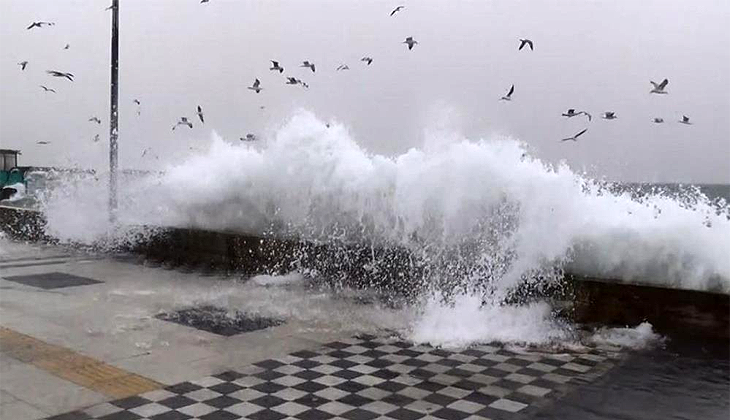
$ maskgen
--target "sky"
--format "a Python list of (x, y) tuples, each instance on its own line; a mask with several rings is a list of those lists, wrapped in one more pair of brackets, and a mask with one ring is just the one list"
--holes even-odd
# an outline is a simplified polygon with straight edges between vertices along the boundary
[[(161, 162), (176, 163), (210, 143), (213, 131), (231, 142), (248, 133), (270, 135), (298, 109), (310, 110), (323, 120), (344, 123), (358, 143), (371, 152), (393, 156), (426, 144), (440, 132), (476, 140), (506, 136), (525, 142), (535, 155), (551, 163), (564, 161), (577, 171), (617, 181), (730, 183), (730, 48), (730, 2), (725, 0), (497, 1), (477, 0), (363, 1), (349, 0), (212, 0), (204, 5), (197, 0), (120, 0), (120, 167), (149, 169)], [(108, 163), (110, 20), (107, 0), (0, 0), (0, 147), (22, 149), (21, 165), (103, 167)], [(650, 82), (669, 78), (668, 95), (652, 95)], [(569, 107), (593, 113), (593, 120), (561, 117)], [(194, 120), (194, 129), (170, 129), (182, 115)], [(72, 72), (75, 82), (50, 77), (45, 70)], [(309, 83), (309, 89), (283, 84), (286, 74)], [(534, 40), (534, 51), (516, 49), (522, 37)], [(558, 141), (588, 127), (578, 143)], [(56, 22), (55, 26), (25, 30), (36, 20)], [(285, 69), (284, 75), (269, 70), (269, 60), (278, 60)], [(206, 118), (204, 126), (195, 119), (195, 106), (202, 105)], [(410, 52), (402, 42), (408, 35), (420, 42)], [(258, 77), (264, 90), (258, 94), (246, 89)], [(499, 101), (513, 83), (516, 89), (511, 102)], [(609, 122), (598, 117), (605, 111), (615, 111), (618, 118)], [(317, 72), (298, 66), (304, 59), (315, 63)], [(690, 116), (693, 125), (678, 124), (683, 114)], [(140, 155), (148, 146), (160, 159)], [(406, 7), (391, 18), (390, 11), (400, 3)], [(370, 67), (359, 60), (364, 55), (374, 58)], [(40, 84), (57, 90), (55, 94), (42, 91)], [(341, 64), (348, 64), (350, 71), (334, 71)], [(103, 120), (101, 125), (88, 121), (93, 115)], [(665, 124), (653, 124), (653, 117), (663, 117)], [(28, 60), (25, 72), (16, 64)], [(132, 99), (141, 100), (140, 114)]]

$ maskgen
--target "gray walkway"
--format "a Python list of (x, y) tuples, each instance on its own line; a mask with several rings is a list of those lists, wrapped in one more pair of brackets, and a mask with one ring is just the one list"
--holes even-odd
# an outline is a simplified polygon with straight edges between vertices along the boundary
[[(249, 418), (256, 420), (292, 418), (365, 420), (378, 417), (406, 420), (421, 418), (463, 419), (470, 418), (522, 418), (610, 368), (616, 355), (610, 349), (560, 353), (520, 350), (495, 343), (454, 352), (414, 345), (388, 333), (409, 321), (407, 310), (389, 314), (389, 309), (355, 303), (342, 296), (310, 289), (301, 284), (270, 286), (145, 265), (137, 261), (124, 261), (80, 254), (56, 247), (40, 247), (0, 242), (0, 326), (3, 332), (0, 351), (0, 419), (32, 420), (58, 415), (65, 419), (226, 419)], [(160, 315), (191, 307), (213, 307), (244, 312), (283, 321), (280, 325), (227, 336), (185, 325), (189, 318), (168, 322)], [(121, 399), (114, 396), (134, 388), (135, 384), (113, 387), (116, 378), (141, 378), (146, 386), (158, 384), (160, 389)]]

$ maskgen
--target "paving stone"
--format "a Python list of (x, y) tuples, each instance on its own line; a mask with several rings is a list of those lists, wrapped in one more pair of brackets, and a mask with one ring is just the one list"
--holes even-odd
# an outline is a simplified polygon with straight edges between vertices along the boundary
[(334, 419), (361, 420), (383, 419), (404, 420), (430, 419), (457, 420), (476, 418), (508, 419), (543, 398), (550, 398), (557, 387), (563, 387), (577, 377), (585, 378), (592, 374), (595, 367), (609, 359), (596, 353), (587, 358), (567, 354), (517, 354), (492, 345), (453, 351), (413, 345), (392, 339), (367, 336), (328, 343), (316, 351), (300, 351), (281, 358), (261, 361), (250, 367), (193, 380), (134, 397), (102, 404), (86, 409), (84, 415), (92, 419), (118, 420), (144, 418), (166, 420), (195, 418), (205, 420), (235, 420), (240, 419), (263, 420), (327, 420)]

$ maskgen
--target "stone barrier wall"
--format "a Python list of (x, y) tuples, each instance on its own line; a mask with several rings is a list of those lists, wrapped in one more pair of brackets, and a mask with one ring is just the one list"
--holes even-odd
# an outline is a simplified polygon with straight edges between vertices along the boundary
[[(240, 273), (244, 275), (285, 273), (295, 270), (303, 270), (336, 285), (377, 288), (383, 293), (407, 297), (417, 295), (423, 284), (418, 284), (426, 269), (412, 260), (405, 249), (374, 249), (369, 246), (336, 246), (231, 233), (179, 228), (158, 229), (149, 239), (134, 245), (131, 251), (172, 266), (185, 266)], [(730, 335), (730, 295), (625, 283), (619, 280), (599, 279), (567, 275), (560, 299), (569, 300), (570, 308), (564, 313), (578, 323), (632, 326), (648, 320), (659, 332), (729, 339)], [(44, 233), (45, 221), (39, 212), (0, 206), (0, 229), (14, 239), (37, 241), (54, 241)]]

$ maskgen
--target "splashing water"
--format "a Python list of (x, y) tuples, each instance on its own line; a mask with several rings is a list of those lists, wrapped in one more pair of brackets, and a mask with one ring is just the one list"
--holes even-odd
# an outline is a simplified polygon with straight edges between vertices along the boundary
[[(153, 174), (121, 183), (119, 220), (123, 226), (173, 226), (287, 236), (330, 244), (365, 244), (373, 248), (396, 247), (407, 250), (420, 285), (430, 292), (420, 322), (412, 327), (413, 339), (450, 344), (474, 340), (464, 328), (450, 328), (439, 319), (451, 319), (456, 326), (465, 316), (482, 321), (473, 333), (482, 338), (510, 339), (527, 334), (545, 342), (565, 334), (552, 320), (546, 307), (535, 303), (518, 309), (500, 305), (513, 289), (529, 278), (550, 284), (562, 279), (564, 269), (579, 274), (730, 293), (730, 207), (725, 203), (715, 204), (698, 194), (690, 201), (653, 193), (637, 199), (575, 173), (564, 164), (553, 167), (527, 154), (525, 146), (511, 139), (439, 142), (392, 157), (370, 154), (361, 148), (342, 125), (323, 123), (307, 112), (299, 112), (269, 138), (258, 144), (229, 143), (214, 134), (207, 151)], [(52, 192), (43, 200), (49, 233), (64, 240), (90, 243), (109, 236), (104, 183), (87, 177)], [(117, 229), (114, 234), (122, 237), (126, 231)], [(518, 317), (529, 321), (518, 326)]]
[[(126, 225), (183, 226), (257, 234), (272, 232), (297, 235), (308, 240), (370, 243), (380, 246), (403, 246), (435, 265), (448, 266), (464, 278), (486, 276), (512, 288), (529, 272), (570, 263), (571, 269), (586, 274), (652, 282), (688, 288), (730, 290), (730, 263), (725, 255), (730, 246), (730, 211), (727, 205), (719, 209), (701, 198), (691, 205), (671, 197), (656, 194), (633, 200), (629, 193), (611, 193), (605, 186), (572, 172), (566, 165), (552, 167), (528, 155), (521, 144), (512, 140), (457, 141), (424, 150), (413, 149), (394, 158), (370, 154), (357, 145), (342, 125), (327, 125), (306, 112), (299, 112), (262, 145), (231, 144), (214, 135), (208, 151), (165, 169), (162, 174), (152, 175), (122, 185), (120, 219)], [(108, 234), (105, 182), (88, 178), (69, 184), (46, 200), (44, 209), (49, 221), (49, 232), (62, 239), (89, 243)]]

